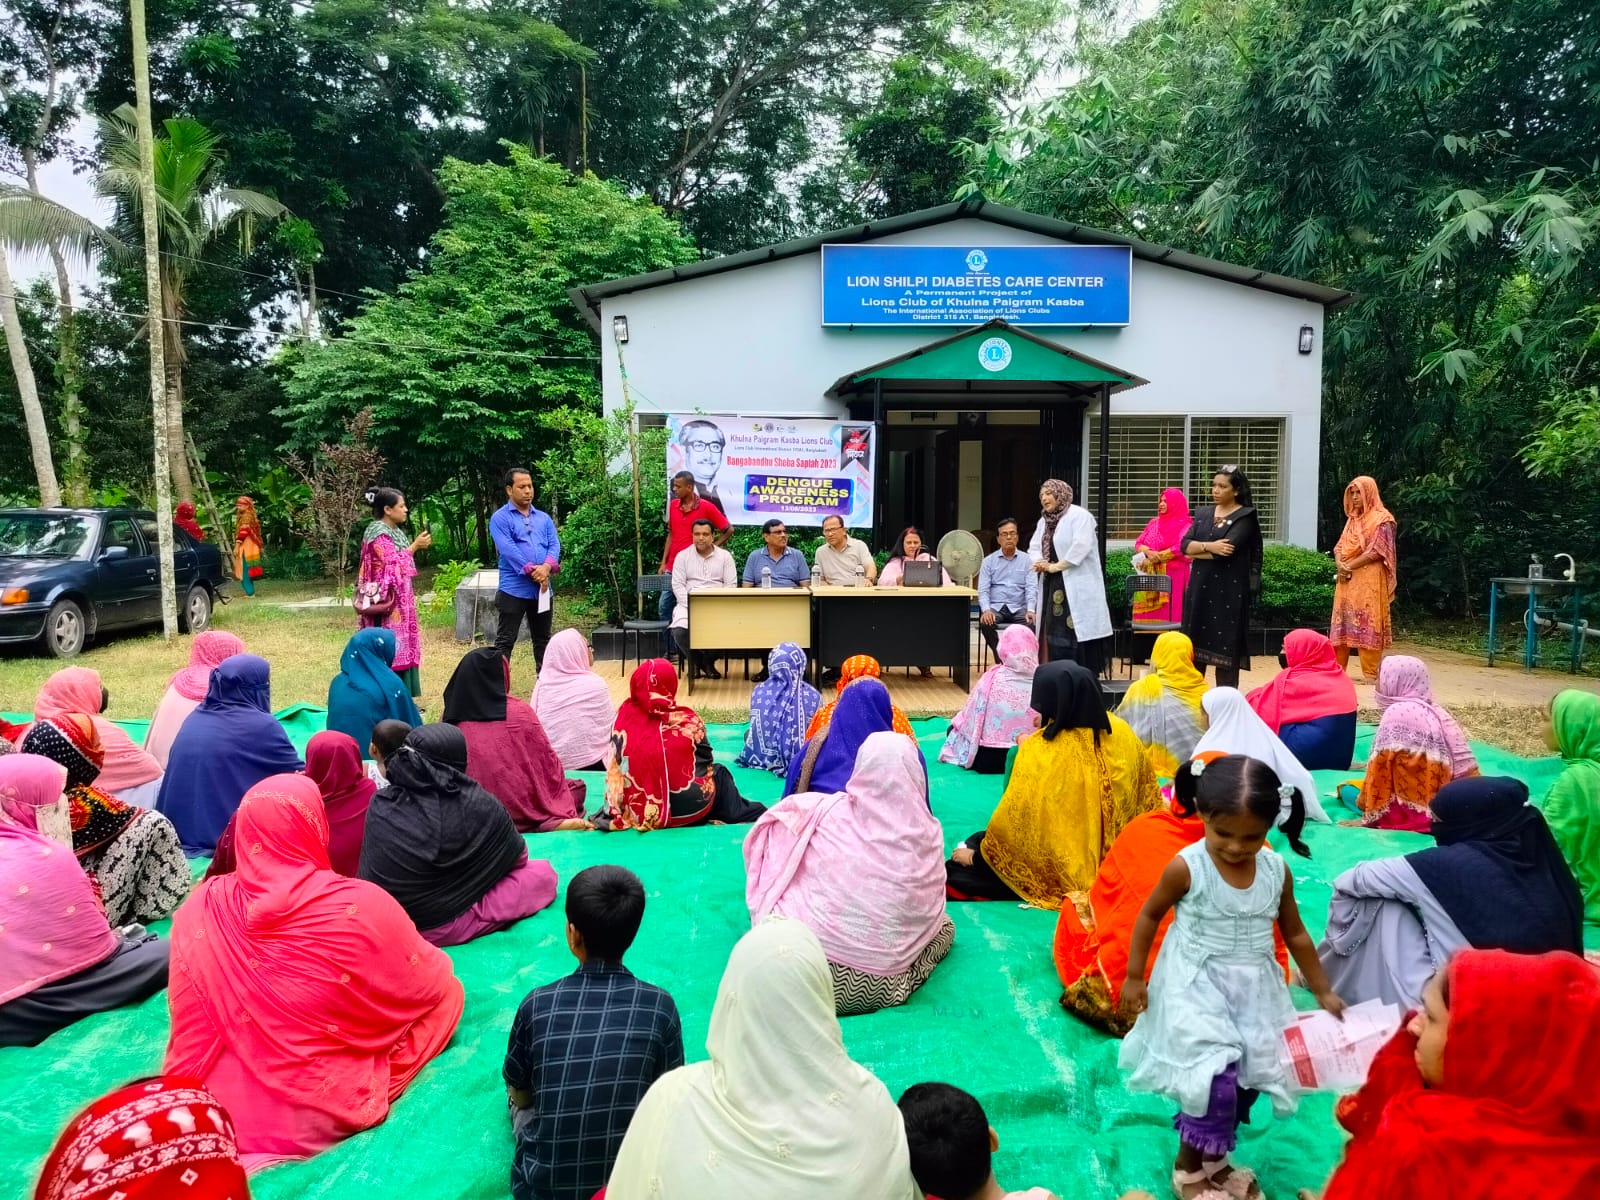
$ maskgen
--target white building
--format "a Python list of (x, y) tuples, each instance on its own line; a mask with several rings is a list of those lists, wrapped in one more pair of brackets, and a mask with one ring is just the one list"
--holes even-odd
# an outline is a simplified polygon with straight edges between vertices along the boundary
[[(1101, 525), (1112, 542), (1131, 540), (1154, 514), (1163, 487), (1182, 486), (1194, 506), (1207, 501), (1214, 468), (1237, 461), (1248, 472), (1267, 539), (1315, 546), (1324, 314), (1351, 298), (1340, 290), (1229, 264), (974, 199), (779, 245), (574, 289), (573, 298), (602, 336), (604, 406), (609, 413), (624, 403), (619, 351), (642, 424), (675, 413), (844, 418), (878, 423), (876, 543), (881, 546), (904, 524), (918, 524), (935, 537), (957, 526), (975, 531), (992, 547), (990, 532), (1001, 516), (1037, 517), (1037, 483), (1052, 475), (1069, 481), (1090, 511), (1100, 510), (1100, 455), (1110, 462)], [(1094, 326), (1032, 323), (1019, 316), (978, 328), (993, 310), (935, 321), (886, 299), (888, 325), (824, 325), (823, 246), (869, 246), (868, 250), (833, 251), (831, 317), (843, 310), (837, 266), (845, 254), (899, 260), (914, 252), (881, 250), (891, 246), (939, 247), (922, 259), (983, 272), (988, 259), (1054, 263), (1062, 246), (1127, 248), (1100, 253), (1121, 262), (1126, 311), (1094, 314), (1119, 323)], [(850, 296), (904, 294), (904, 305), (946, 302), (910, 299), (929, 276), (851, 276), (848, 283), (888, 284)], [(999, 285), (1045, 278), (984, 276), (999, 296), (1013, 294)], [(1104, 284), (1104, 279), (1054, 275), (1049, 282)], [(1102, 441), (1103, 410), (1109, 410), (1109, 436)], [(934, 283), (971, 283), (935, 274)]]

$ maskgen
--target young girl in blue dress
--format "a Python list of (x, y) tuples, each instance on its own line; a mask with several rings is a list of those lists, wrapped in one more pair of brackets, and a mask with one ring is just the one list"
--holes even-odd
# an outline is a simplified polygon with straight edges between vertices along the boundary
[[(1283, 858), (1265, 844), (1269, 830), (1278, 823), (1295, 853), (1310, 857), (1300, 833), (1305, 819), (1304, 797), (1260, 760), (1236, 755), (1193, 760), (1180, 766), (1174, 783), (1180, 809), (1198, 813), (1205, 827), (1204, 839), (1185, 848), (1167, 866), (1135, 922), (1121, 1004), (1126, 1015), (1142, 1014), (1121, 1047), (1119, 1066), (1129, 1074), (1129, 1089), (1164, 1094), (1180, 1104), (1173, 1124), (1181, 1135), (1172, 1188), (1184, 1200), (1242, 1200), (1262, 1194), (1252, 1172), (1232, 1167), (1228, 1157), (1257, 1094), (1270, 1095), (1276, 1116), (1291, 1113), (1298, 1102), (1277, 1050), (1282, 1030), (1294, 1022), (1295, 1013), (1282, 971), (1274, 955), (1274, 924), (1321, 1006), (1337, 1016), (1345, 1006), (1332, 989), (1295, 903), (1292, 877)], [(1147, 989), (1146, 962), (1159, 925), (1173, 908), (1176, 912)]]

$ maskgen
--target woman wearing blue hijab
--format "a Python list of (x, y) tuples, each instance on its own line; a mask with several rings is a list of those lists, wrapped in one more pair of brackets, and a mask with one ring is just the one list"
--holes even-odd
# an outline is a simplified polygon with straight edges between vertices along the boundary
[(350, 638), (341, 658), (340, 672), (329, 684), (326, 729), (347, 734), (355, 740), (364, 758), (370, 758), (373, 729), (381, 721), (395, 718), (414, 728), (423, 723), (405, 682), (392, 669), (397, 644), (395, 634), (387, 628), (374, 627), (360, 630)]
[[(815, 734), (789, 764), (784, 796), (801, 792), (831, 793), (843, 791), (854, 772), (856, 757), (863, 743), (874, 733), (894, 731), (893, 705), (887, 688), (877, 679), (864, 677), (847, 684), (837, 702), (830, 723)], [(918, 753), (925, 800), (927, 796), (926, 765), (918, 746)]]
[(752, 693), (750, 722), (743, 749), (736, 760), (737, 765), (785, 774), (804, 743), (804, 732), (822, 702), (818, 691), (805, 680), (806, 654), (795, 642), (783, 642), (771, 651), (768, 661), (768, 680), (756, 685)]
[(210, 855), (247, 790), (268, 776), (300, 772), (304, 766), (285, 732), (270, 711), (269, 663), (256, 655), (242, 654), (229, 657), (212, 671), (205, 699), (182, 723), (172, 749), (155, 808), (172, 820), (187, 855)]

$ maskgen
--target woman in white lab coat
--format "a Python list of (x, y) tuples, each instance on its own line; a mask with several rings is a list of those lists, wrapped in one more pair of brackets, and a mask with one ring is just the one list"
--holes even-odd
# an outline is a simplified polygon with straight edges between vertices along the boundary
[(1048, 479), (1040, 488), (1041, 515), (1027, 550), (1039, 580), (1038, 619), (1040, 662), (1073, 659), (1097, 676), (1103, 671), (1111, 651), (1113, 630), (1106, 595), (1095, 520), (1083, 507), (1074, 505), (1072, 487), (1059, 479)]

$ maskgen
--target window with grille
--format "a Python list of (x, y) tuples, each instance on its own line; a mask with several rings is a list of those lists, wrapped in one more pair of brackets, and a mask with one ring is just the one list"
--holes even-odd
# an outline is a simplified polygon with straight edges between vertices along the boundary
[[(1132, 541), (1155, 515), (1163, 489), (1180, 486), (1190, 500), (1191, 511), (1211, 503), (1210, 482), (1217, 466), (1238, 463), (1248, 475), (1264, 538), (1271, 540), (1281, 538), (1284, 425), (1282, 418), (1223, 418), (1167, 416), (1113, 415), (1110, 427), (1110, 471), (1106, 536), (1112, 540)], [(1099, 471), (1099, 414), (1090, 412), (1086, 445), (1086, 493), (1078, 499), (1092, 510), (1097, 503)]]
[(1211, 504), (1210, 483), (1214, 472), (1221, 466), (1238, 464), (1248, 477), (1263, 537), (1269, 540), (1281, 538), (1281, 497), (1282, 465), (1285, 424), (1281, 418), (1192, 418), (1190, 432), (1190, 466), (1188, 492), (1192, 511), (1198, 504)]
[[(1185, 417), (1112, 416), (1110, 428), (1110, 472), (1105, 536), (1113, 540), (1133, 540), (1156, 514), (1162, 490), (1171, 486), (1184, 486)], [(1099, 500), (1099, 414), (1091, 413), (1088, 424), (1086, 490), (1077, 500), (1093, 511)]]

